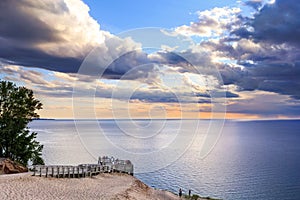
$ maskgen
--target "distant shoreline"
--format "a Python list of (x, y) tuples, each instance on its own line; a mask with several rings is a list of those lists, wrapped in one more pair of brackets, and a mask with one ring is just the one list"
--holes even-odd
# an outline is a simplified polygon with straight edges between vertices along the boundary
[(169, 121), (184, 120), (188, 121), (189, 120), (198, 120), (202, 121), (219, 120), (229, 121), (248, 122), (246, 121), (252, 122), (259, 121), (257, 122), (262, 122), (267, 121), (265, 122), (272, 121), (300, 121), (300, 118), (282, 119), (201, 119), (193, 118), (189, 119), (171, 118), (165, 119), (161, 118), (151, 119), (144, 118), (128, 119), (124, 118), (116, 119), (112, 118), (106, 119), (107, 118), (91, 119), (81, 119), (55, 118), (39, 118), (37, 119), (33, 119), (33, 121), (127, 121), (131, 120), (136, 121), (147, 121), (151, 120), (158, 121), (165, 120)]
[(46, 118), (36, 118), (32, 120), (36, 121), (49, 120), (53, 120), (51, 121), (56, 120), (58, 119)]

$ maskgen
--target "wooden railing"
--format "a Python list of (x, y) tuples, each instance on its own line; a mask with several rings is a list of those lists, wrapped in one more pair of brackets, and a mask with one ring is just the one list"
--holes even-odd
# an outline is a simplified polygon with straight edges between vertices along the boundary
[(91, 177), (98, 174), (103, 173), (117, 172), (122, 173), (127, 173), (133, 175), (133, 166), (130, 161), (126, 160), (120, 160), (116, 159), (116, 160), (105, 157), (101, 158), (99, 158), (98, 164), (81, 164), (77, 166), (65, 165), (36, 165), (32, 166), (33, 174), (33, 176), (47, 177), (66, 178), (74, 178)]

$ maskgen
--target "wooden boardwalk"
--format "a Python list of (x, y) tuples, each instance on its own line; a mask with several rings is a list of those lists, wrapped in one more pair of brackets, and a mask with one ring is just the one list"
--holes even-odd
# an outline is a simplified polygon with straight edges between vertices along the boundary
[(132, 163), (128, 160), (124, 160), (114, 159), (113, 157), (109, 158), (104, 156), (105, 157), (99, 157), (98, 164), (81, 164), (76, 166), (66, 165), (34, 165), (33, 168), (33, 176), (47, 177), (66, 178), (78, 178), (91, 177), (97, 175), (101, 173), (108, 173), (112, 172), (127, 173), (133, 175), (133, 167)]

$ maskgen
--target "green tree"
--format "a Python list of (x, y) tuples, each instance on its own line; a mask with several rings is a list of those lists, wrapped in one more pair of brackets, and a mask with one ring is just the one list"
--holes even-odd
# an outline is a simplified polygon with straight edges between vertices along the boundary
[(39, 116), (36, 112), (36, 110), (42, 109), (42, 103), (33, 96), (33, 91), (24, 87), (18, 87), (11, 82), (5, 81), (0, 81), (0, 157), (4, 157), (9, 158), (22, 164), (27, 165), (28, 161), (32, 161), (33, 164), (44, 164), (43, 160), (41, 157), (43, 146), (36, 140), (37, 133), (29, 131), (28, 123)]

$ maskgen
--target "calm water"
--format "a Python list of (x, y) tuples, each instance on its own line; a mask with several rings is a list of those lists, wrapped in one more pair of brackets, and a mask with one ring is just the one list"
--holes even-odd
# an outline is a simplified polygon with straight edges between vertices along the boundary
[[(158, 120), (151, 123), (146, 120), (140, 120), (134, 121), (134, 127), (130, 122), (125, 120), (118, 122), (107, 120), (99, 121), (101, 130), (95, 125), (95, 121), (79, 121), (77, 130), (73, 121), (53, 120), (35, 121), (30, 124), (31, 129), (39, 133), (37, 138), (44, 146), (44, 157), (46, 164), (74, 164), (96, 162), (96, 155), (115, 155), (122, 158), (129, 158), (134, 161), (137, 171), (147, 173), (138, 173), (134, 175), (152, 187), (170, 190), (176, 192), (180, 186), (186, 191), (190, 189), (202, 196), (209, 196), (227, 199), (281, 199), (300, 200), (300, 121), (295, 120), (283, 121), (226, 121), (220, 139), (209, 155), (202, 160), (199, 156), (199, 146), (197, 142), (186, 148), (188, 141), (193, 133), (195, 122), (200, 123), (198, 138), (202, 139), (209, 126), (209, 121), (191, 121), (183, 126), (179, 126), (180, 121), (171, 120), (166, 123)], [(163, 168), (149, 173), (149, 165), (154, 169)], [(110, 141), (111, 146), (102, 141)], [(128, 141), (128, 137), (136, 139)], [(180, 143), (175, 142), (179, 138)], [(104, 135), (98, 133), (102, 131)]]

